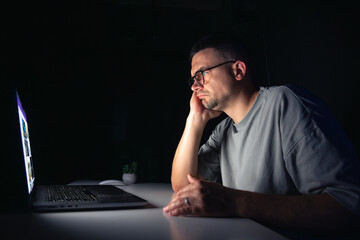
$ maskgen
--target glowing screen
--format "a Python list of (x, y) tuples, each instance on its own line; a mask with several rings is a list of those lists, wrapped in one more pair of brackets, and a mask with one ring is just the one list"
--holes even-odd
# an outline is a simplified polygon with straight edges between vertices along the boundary
[(29, 135), (28, 126), (26, 118), (26, 115), (22, 107), (18, 94), (17, 95), (17, 102), (19, 119), (21, 136), (22, 146), (24, 159), (26, 174), (27, 183), (28, 189), (28, 191), (30, 194), (33, 188), (35, 179), (33, 165), (32, 160), (32, 156), (31, 152)]

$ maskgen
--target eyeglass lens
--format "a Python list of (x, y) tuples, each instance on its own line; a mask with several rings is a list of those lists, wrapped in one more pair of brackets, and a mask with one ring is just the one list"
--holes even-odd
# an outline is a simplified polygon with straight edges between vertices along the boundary
[(195, 80), (196, 80), (198, 84), (203, 85), (204, 81), (204, 77), (202, 72), (197, 72), (195, 75)]
[(204, 78), (202, 72), (198, 72), (194, 74), (196, 75), (194, 76), (189, 78), (189, 84), (191, 87), (194, 83), (195, 80), (199, 85), (203, 85), (204, 81)]

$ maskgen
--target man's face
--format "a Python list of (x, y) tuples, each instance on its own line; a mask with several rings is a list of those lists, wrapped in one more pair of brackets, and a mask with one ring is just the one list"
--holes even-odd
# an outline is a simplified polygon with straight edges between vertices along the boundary
[[(191, 88), (196, 94), (196, 95), (201, 101), (204, 107), (210, 109), (216, 110), (223, 111), (226, 106), (231, 93), (231, 88), (234, 82), (234, 77), (232, 73), (232, 62), (218, 67), (205, 72), (204, 73), (205, 82), (203, 86), (200, 85), (195, 81)], [(202, 50), (195, 54), (192, 60), (191, 76), (193, 76), (197, 71), (206, 69), (214, 66), (229, 60), (231, 60), (226, 58), (216, 50), (212, 48), (209, 48)]]

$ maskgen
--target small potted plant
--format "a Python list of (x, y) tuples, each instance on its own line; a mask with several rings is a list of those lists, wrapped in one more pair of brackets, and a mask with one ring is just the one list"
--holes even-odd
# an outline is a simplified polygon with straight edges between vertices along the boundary
[(128, 185), (133, 184), (136, 182), (137, 178), (136, 174), (137, 166), (137, 162), (134, 161), (129, 164), (124, 165), (123, 168), (123, 173), (122, 178), (124, 183)]

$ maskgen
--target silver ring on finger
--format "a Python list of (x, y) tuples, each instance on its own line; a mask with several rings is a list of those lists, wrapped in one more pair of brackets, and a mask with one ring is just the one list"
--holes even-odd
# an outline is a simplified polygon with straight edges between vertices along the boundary
[(187, 196), (184, 200), (186, 205), (188, 205), (189, 207), (190, 203), (189, 198)]

